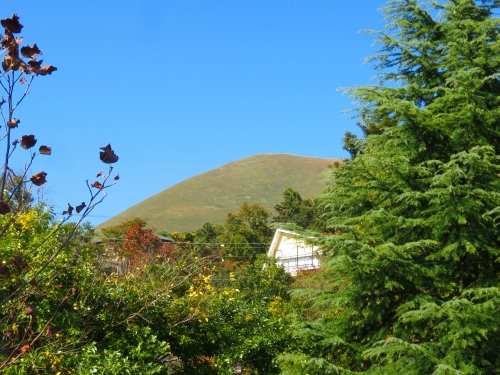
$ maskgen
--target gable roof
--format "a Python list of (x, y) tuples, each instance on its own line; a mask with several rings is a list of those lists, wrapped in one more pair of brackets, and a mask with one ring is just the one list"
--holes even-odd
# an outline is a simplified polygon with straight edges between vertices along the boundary
[(317, 256), (318, 252), (318, 246), (305, 243), (303, 239), (299, 238), (299, 234), (289, 230), (281, 229), (277, 229), (275, 233), (267, 255), (271, 258), (275, 258), (278, 265), (282, 265), (291, 275), (295, 275), (298, 271), (318, 268), (320, 264)]

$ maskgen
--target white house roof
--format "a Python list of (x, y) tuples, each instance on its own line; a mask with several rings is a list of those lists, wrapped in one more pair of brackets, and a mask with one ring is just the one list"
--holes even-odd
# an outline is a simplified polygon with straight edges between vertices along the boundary
[(314, 269), (319, 267), (319, 260), (317, 256), (319, 247), (305, 243), (296, 232), (283, 229), (277, 229), (268, 252), (268, 257), (275, 258), (278, 265), (282, 265), (291, 275), (295, 275), (298, 271)]

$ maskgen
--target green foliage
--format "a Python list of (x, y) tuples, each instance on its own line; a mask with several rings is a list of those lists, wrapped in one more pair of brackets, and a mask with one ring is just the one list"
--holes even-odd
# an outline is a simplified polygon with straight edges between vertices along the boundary
[(231, 368), (238, 363), (245, 368), (247, 374), (276, 374), (280, 371), (274, 359), (287, 344), (290, 337), (290, 327), (285, 317), (287, 306), (286, 302), (289, 298), (288, 289), (292, 279), (281, 267), (276, 267), (272, 262), (263, 270), (263, 261), (236, 270), (226, 277), (223, 272), (217, 272), (209, 282), (210, 286), (215, 285), (217, 287), (191, 288), (190, 295), (199, 301), (197, 317), (188, 323), (171, 329), (171, 337), (176, 342), (171, 342), (172, 350), (180, 356), (186, 365), (180, 372), (187, 374), (197, 373), (202, 370), (207, 374), (232, 373)]
[(279, 357), (284, 374), (314, 374), (364, 372), (372, 374), (497, 374), (500, 368), (497, 352), (500, 322), (494, 308), (498, 302), (500, 266), (500, 233), (497, 223), (500, 204), (499, 185), (500, 159), (499, 80), (500, 19), (493, 14), (500, 6), (496, 1), (455, 0), (432, 2), (419, 2), (412, 0), (391, 0), (383, 10), (388, 22), (387, 30), (379, 33), (380, 53), (372, 58), (383, 85), (350, 88), (348, 92), (359, 101), (359, 116), (370, 129), (376, 125), (377, 132), (368, 131), (351, 159), (327, 172), (329, 188), (321, 199), (330, 234), (321, 238), (324, 254), (322, 261), (324, 271), (310, 280), (310, 287), (296, 290), (295, 299), (309, 307), (309, 311), (299, 309), (294, 332), (296, 348)]
[(265, 253), (267, 249), (267, 244), (271, 242), (273, 234), (273, 230), (269, 224), (270, 213), (261, 206), (257, 204), (248, 204), (245, 202), (240, 208), (237, 214), (228, 213), (224, 226), (225, 231), (220, 238), (223, 243), (234, 244), (238, 244), (238, 246), (229, 246), (224, 254), (240, 257), (242, 261), (254, 260), (257, 255)]
[(283, 201), (275, 206), (275, 211), (279, 214), (272, 219), (273, 222), (287, 224), (293, 224), (297, 225), (303, 229), (320, 229), (321, 223), (320, 225), (319, 211), (315, 203), (312, 199), (303, 200), (299, 193), (291, 188), (287, 188), (283, 194)]
[[(62, 373), (76, 372), (84, 374), (230, 374), (235, 364), (241, 364), (249, 374), (271, 374), (280, 372), (274, 358), (287, 343), (290, 334), (288, 322), (284, 317), (289, 297), (290, 276), (270, 262), (263, 271), (264, 258), (240, 267), (225, 268), (214, 252), (205, 257), (197, 247), (171, 246), (168, 252), (136, 259), (133, 269), (121, 274), (101, 272), (96, 261), (96, 249), (88, 241), (90, 234), (85, 227), (74, 240), (67, 243), (57, 258), (35, 277), (30, 266), (18, 271), (14, 264), (8, 263), (9, 277), (2, 276), (0, 297), (4, 298), (23, 280), (34, 279), (21, 298), (13, 300), (2, 306), (0, 313), (0, 329), (4, 335), (0, 357), (0, 371), (7, 374)], [(61, 244), (73, 227), (55, 222), (49, 209), (37, 206), (17, 216), (5, 235), (1, 237), (2, 255), (20, 254), (29, 266), (45, 261), (45, 251)], [(217, 228), (207, 224), (200, 233), (217, 234)], [(25, 314), (24, 309), (30, 306), (36, 307), (36, 313)], [(50, 236), (57, 229), (58, 236)]]

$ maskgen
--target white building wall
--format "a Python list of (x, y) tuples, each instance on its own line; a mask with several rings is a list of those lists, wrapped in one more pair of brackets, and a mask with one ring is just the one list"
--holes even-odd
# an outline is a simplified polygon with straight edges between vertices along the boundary
[(318, 247), (304, 243), (302, 240), (297, 239), (297, 234), (293, 232), (281, 229), (277, 229), (268, 253), (268, 256), (276, 259), (277, 264), (283, 265), (286, 271), (293, 275), (295, 275), (298, 271), (318, 268), (320, 264), (317, 255)]

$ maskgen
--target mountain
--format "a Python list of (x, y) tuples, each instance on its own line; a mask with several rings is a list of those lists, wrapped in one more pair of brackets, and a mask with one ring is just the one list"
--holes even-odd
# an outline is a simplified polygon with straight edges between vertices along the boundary
[(320, 193), (325, 186), (321, 181), (320, 174), (332, 163), (339, 159), (331, 159), (297, 156), (289, 154), (260, 154), (226, 164), (218, 168), (198, 175), (181, 182), (135, 205), (100, 225), (101, 228), (118, 224), (124, 220), (140, 217), (147, 220), (149, 225), (159, 231), (176, 232), (194, 231), (207, 222), (223, 224), (228, 212), (237, 212), (242, 203), (258, 203), (275, 214), (274, 206), (282, 201), (284, 191), (288, 186), (299, 192), (303, 198), (311, 198)]

